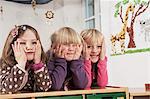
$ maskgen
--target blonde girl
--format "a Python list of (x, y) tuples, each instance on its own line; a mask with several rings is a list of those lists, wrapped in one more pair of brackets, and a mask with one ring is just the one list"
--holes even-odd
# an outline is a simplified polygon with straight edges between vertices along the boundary
[(84, 66), (83, 62), (84, 62), (82, 58), (81, 59), (82, 45), (82, 39), (78, 33), (73, 29), (69, 27), (63, 27), (59, 29), (59, 30), (52, 34), (51, 38), (51, 42), (52, 42), (50, 50), (47, 52), (47, 56), (49, 57), (47, 64), (49, 71), (49, 73), (51, 76), (53, 84), (52, 85), (52, 90), (61, 90), (78, 89), (84, 89), (86, 86), (88, 82), (87, 76), (85, 71), (83, 67)]
[(85, 59), (84, 66), (86, 71), (88, 75), (88, 79), (89, 81), (87, 87), (87, 88), (91, 88), (92, 87), (97, 86), (101, 88), (103, 88), (107, 85), (108, 81), (107, 68), (107, 63), (106, 50), (105, 41), (104, 37), (102, 33), (95, 29), (88, 29), (81, 32), (82, 39), (83, 38), (85, 43), (84, 46), (83, 55)]

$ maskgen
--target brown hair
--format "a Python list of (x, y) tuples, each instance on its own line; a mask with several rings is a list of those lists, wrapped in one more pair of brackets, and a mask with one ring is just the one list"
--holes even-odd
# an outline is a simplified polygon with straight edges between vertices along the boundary
[(12, 34), (12, 30), (14, 29), (11, 30), (7, 38), (3, 49), (2, 56), (0, 62), (1, 68), (3, 68), (3, 66), (6, 66), (2, 64), (4, 63), (11, 66), (15, 65), (17, 63), (14, 56), (13, 50), (11, 44), (12, 44), (20, 37), (24, 34), (27, 29), (32, 30), (35, 35), (38, 41), (39, 39), (40, 42), (42, 51), (41, 55), (41, 59), (44, 64), (45, 62), (45, 54), (41, 43), (39, 34), (38, 34), (37, 30), (32, 27), (28, 25), (19, 25), (21, 26), (17, 26), (18, 30), (17, 32), (19, 33), (16, 35), (15, 34), (15, 38)]

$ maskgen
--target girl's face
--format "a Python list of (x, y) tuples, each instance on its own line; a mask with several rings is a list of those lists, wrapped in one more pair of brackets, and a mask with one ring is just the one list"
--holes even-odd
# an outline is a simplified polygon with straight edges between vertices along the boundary
[(76, 51), (77, 44), (62, 44), (62, 50), (63, 48), (66, 52), (65, 54), (65, 58), (68, 62), (69, 61), (73, 60), (75, 53), (75, 49)]
[(101, 51), (101, 47), (103, 46), (97, 44), (93, 45), (88, 45), (87, 43), (87, 50), (89, 55), (90, 53), (90, 58), (93, 63), (95, 63), (99, 60)]
[(37, 39), (34, 33), (32, 32), (34, 31), (32, 31), (28, 29), (27, 29), (23, 35), (24, 36), (22, 36), (16, 40), (19, 41), (20, 45), (24, 50), (27, 58), (27, 60), (33, 60), (34, 58), (36, 45), (37, 43)]

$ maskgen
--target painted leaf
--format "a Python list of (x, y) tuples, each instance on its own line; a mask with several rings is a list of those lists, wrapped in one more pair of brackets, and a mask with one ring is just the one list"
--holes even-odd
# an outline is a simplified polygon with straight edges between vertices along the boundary
[(135, 5), (136, 5), (141, 3), (141, 0), (134, 0)]
[(141, 4), (143, 5), (147, 5), (148, 3), (144, 1), (143, 0)]
[(120, 9), (119, 8), (121, 4), (121, 2), (118, 2), (115, 6), (116, 9)]
[(114, 16), (115, 17), (117, 17), (119, 12), (119, 10), (116, 10)]
[(130, 1), (128, 0), (123, 0), (123, 3), (124, 5), (128, 3)]

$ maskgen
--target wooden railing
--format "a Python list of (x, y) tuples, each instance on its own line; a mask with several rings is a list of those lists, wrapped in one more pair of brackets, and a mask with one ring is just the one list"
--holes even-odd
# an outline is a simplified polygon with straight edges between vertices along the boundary
[(10, 94), (6, 94), (0, 95), (0, 99), (17, 98), (23, 98), (40, 99), (97, 99), (98, 96), (98, 99), (103, 99), (103, 98), (107, 99), (108, 96), (109, 98), (110, 99), (129, 99), (129, 95), (128, 88), (124, 87), (107, 87), (104, 89), (97, 89), (83, 90), (79, 90), (63, 91), (57, 91), (43, 92), (27, 93), (22, 93)]
[(130, 99), (150, 99), (150, 90), (146, 90), (145, 88), (131, 88), (133, 89), (129, 89), (129, 91)]

